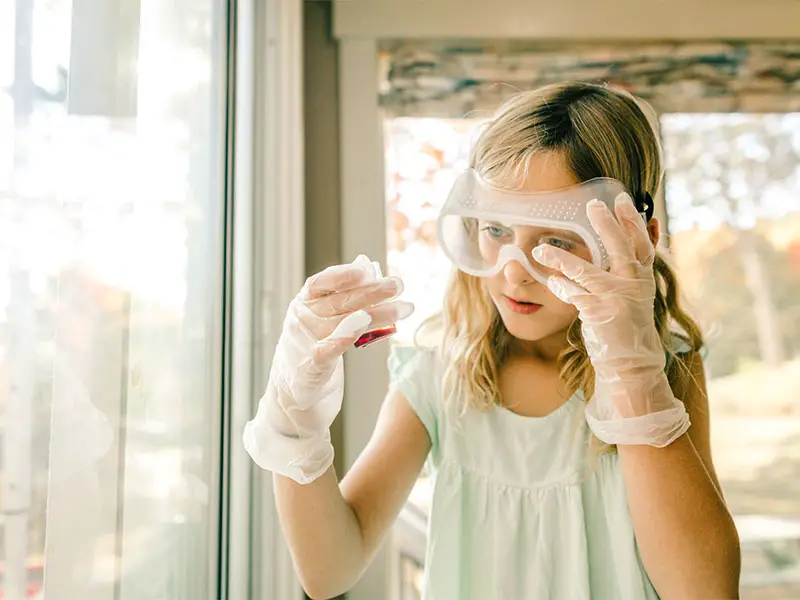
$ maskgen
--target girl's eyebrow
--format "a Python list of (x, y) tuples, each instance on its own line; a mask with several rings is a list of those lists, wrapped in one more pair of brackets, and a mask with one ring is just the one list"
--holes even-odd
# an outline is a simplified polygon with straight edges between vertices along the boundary
[(557, 229), (548, 228), (543, 231), (544, 234), (556, 235), (560, 237), (564, 237), (569, 239), (570, 241), (574, 241), (578, 243), (585, 244), (584, 239), (579, 235), (569, 230)]
[[(540, 227), (533, 225), (519, 225), (522, 227), (540, 230), (540, 235), (553, 235), (558, 237), (565, 238), (578, 244), (586, 245), (585, 240), (578, 234), (568, 230), (562, 229), (555, 229), (551, 227)], [(517, 225), (505, 223), (501, 220), (480, 219), (479, 222), (483, 224), (487, 224), (500, 227), (511, 230), (518, 226)]]
[(586, 245), (585, 240), (578, 234), (568, 230), (549, 227), (525, 226), (538, 230), (538, 235), (541, 236), (549, 236), (548, 235), (565, 239), (581, 245)]

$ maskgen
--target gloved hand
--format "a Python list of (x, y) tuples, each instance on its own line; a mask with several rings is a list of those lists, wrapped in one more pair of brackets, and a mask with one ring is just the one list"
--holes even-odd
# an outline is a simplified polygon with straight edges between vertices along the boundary
[(256, 417), (245, 426), (243, 440), (246, 450), (260, 467), (291, 478), (302, 484), (310, 483), (324, 473), (333, 462), (333, 448), (331, 444), (329, 428), (341, 408), (344, 388), (344, 374), (342, 354), (367, 330), (390, 325), (412, 314), (414, 305), (394, 299), (402, 292), (402, 282), (397, 278), (383, 278), (377, 265), (362, 254), (350, 265), (335, 265), (309, 278), (288, 308), (282, 332), (275, 351), (266, 392), (260, 401)]
[(586, 408), (586, 420), (596, 437), (608, 444), (666, 446), (689, 430), (690, 420), (683, 403), (674, 397), (664, 371), (666, 358), (654, 320), (655, 280), (653, 270), (655, 252), (642, 217), (627, 194), (622, 194), (615, 201), (616, 219), (605, 204), (596, 200), (587, 205), (587, 214), (609, 253), (611, 266), (609, 273), (562, 249), (542, 245), (533, 250), (535, 260), (564, 274), (551, 276), (547, 287), (560, 299), (577, 307), (586, 348), (595, 371), (595, 391)]

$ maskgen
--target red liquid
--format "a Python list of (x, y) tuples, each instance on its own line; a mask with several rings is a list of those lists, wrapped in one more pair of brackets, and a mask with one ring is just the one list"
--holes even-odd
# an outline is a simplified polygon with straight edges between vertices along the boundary
[(357, 348), (364, 347), (396, 333), (397, 331), (396, 325), (391, 325), (389, 326), (369, 331), (360, 336), (354, 345)]

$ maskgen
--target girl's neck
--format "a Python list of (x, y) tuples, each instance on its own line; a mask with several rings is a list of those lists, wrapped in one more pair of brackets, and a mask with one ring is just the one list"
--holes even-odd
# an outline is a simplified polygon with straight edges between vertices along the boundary
[(567, 331), (563, 330), (550, 335), (548, 337), (533, 341), (523, 340), (514, 337), (509, 348), (509, 356), (519, 358), (533, 358), (546, 363), (556, 362), (563, 350), (567, 348), (568, 344), (567, 337)]

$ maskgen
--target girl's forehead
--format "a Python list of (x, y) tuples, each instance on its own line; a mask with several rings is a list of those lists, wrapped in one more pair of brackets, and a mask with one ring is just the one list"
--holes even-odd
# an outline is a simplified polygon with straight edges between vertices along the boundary
[(519, 192), (538, 193), (562, 190), (577, 185), (581, 183), (575, 175), (566, 164), (562, 155), (557, 152), (538, 152), (527, 161), (527, 168), (523, 180), (519, 182)]

